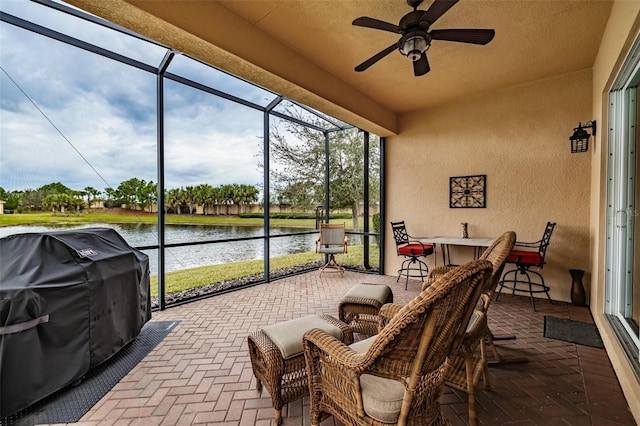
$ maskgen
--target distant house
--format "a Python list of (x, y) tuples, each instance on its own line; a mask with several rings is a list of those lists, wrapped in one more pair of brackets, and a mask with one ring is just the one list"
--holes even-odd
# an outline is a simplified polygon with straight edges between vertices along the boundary
[(90, 205), (89, 208), (92, 209), (103, 209), (105, 208), (104, 204), (104, 200), (92, 200)]
[(1, 200), (0, 201), (0, 214), (4, 214), (4, 207), (5, 201)]

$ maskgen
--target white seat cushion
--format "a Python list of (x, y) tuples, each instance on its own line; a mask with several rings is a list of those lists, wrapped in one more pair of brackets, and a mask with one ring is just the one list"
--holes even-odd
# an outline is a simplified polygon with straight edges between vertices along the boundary
[[(386, 423), (395, 423), (399, 415), (405, 390), (404, 385), (397, 381), (366, 374), (363, 374), (360, 379), (364, 409), (367, 415), (379, 421)], [(369, 348), (377, 336), (374, 335), (368, 338), (349, 345), (350, 348), (359, 353), (365, 353)]]
[(318, 315), (312, 315), (264, 327), (261, 331), (279, 348), (284, 360), (293, 357), (302, 353), (303, 349), (302, 339), (305, 332), (314, 328), (319, 328), (338, 339), (342, 340), (343, 338), (340, 328), (327, 322)]
[(363, 374), (360, 378), (364, 410), (368, 416), (385, 423), (396, 423), (398, 419), (405, 391), (404, 385), (398, 381), (379, 377), (367, 374)]
[(358, 353), (363, 353), (367, 352), (369, 348), (377, 336), (375, 335), (365, 339), (355, 342), (348, 346), (353, 350)]
[(391, 290), (389, 286), (382, 284), (371, 284), (363, 283), (354, 285), (344, 296), (344, 298), (351, 298), (372, 299), (376, 300), (382, 304), (386, 303), (391, 292)]
[(340, 254), (344, 253), (344, 249), (342, 246), (338, 247), (334, 246), (331, 246), (327, 247), (323, 246), (318, 249), (319, 254), (320, 253), (333, 254)]

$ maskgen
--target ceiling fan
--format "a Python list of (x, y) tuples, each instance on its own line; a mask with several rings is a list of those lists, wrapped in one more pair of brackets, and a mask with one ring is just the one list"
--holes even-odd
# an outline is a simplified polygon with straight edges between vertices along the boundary
[(354, 20), (353, 25), (397, 33), (401, 35), (399, 41), (386, 48), (354, 68), (356, 72), (362, 72), (392, 52), (397, 49), (413, 62), (415, 76), (420, 76), (429, 72), (430, 68), (426, 53), (431, 44), (432, 40), (441, 40), (484, 45), (490, 42), (494, 37), (495, 33), (494, 29), (457, 29), (429, 30), (432, 25), (459, 0), (435, 0), (426, 11), (416, 9), (424, 0), (407, 0), (408, 5), (414, 9), (402, 17), (398, 25), (389, 23), (369, 17), (361, 17)]

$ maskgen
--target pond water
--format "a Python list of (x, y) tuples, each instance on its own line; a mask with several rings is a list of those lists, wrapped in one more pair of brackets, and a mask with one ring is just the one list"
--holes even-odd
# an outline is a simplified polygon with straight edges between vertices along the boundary
[[(264, 259), (264, 239), (246, 241), (217, 243), (167, 248), (165, 252), (165, 272), (169, 272), (194, 267), (259, 259)], [(165, 244), (244, 238), (259, 237), (264, 236), (263, 227), (251, 226), (191, 225), (165, 225)], [(158, 236), (156, 224), (135, 224), (89, 224), (66, 226), (41, 226), (37, 225), (0, 227), (0, 237), (23, 233), (68, 230), (93, 227), (108, 227), (117, 231), (133, 247), (157, 245)], [(314, 251), (317, 233), (310, 234), (296, 235), (270, 239), (270, 258), (291, 254)], [(271, 235), (277, 235), (304, 232), (302, 228), (279, 227), (271, 229)], [(150, 257), (150, 270), (152, 275), (157, 274), (157, 250), (142, 250)], [(357, 236), (349, 236), (350, 243), (357, 244)]]

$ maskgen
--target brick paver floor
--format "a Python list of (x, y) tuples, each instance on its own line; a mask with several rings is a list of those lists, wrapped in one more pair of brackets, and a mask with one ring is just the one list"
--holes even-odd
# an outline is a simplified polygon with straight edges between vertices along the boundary
[[(419, 292), (419, 281), (410, 281), (408, 291), (392, 277), (347, 272), (343, 279), (336, 275), (312, 272), (190, 303), (154, 313), (152, 321), (180, 321), (161, 343), (81, 419), (78, 425), (275, 425), (271, 400), (266, 390), (256, 391), (247, 348), (246, 335), (264, 326), (310, 314), (337, 314), (338, 301), (354, 283), (365, 282), (385, 283), (392, 287), (396, 303), (406, 303)], [(496, 342), (504, 358), (525, 357), (530, 361), (524, 364), (509, 364), (490, 368), (491, 390), (484, 390), (481, 384), (477, 394), (478, 419), (481, 425), (635, 425), (605, 350), (564, 342), (543, 337), (544, 315), (591, 321), (588, 309), (559, 302), (553, 304), (540, 300), (534, 313), (528, 298), (506, 295), (492, 304), (488, 320), (495, 335), (516, 334), (516, 339)], [(446, 388), (441, 398), (444, 412), (454, 425), (465, 425), (467, 420), (466, 394)], [(283, 425), (309, 425), (308, 397), (284, 407)], [(331, 417), (322, 424), (335, 425)]]

